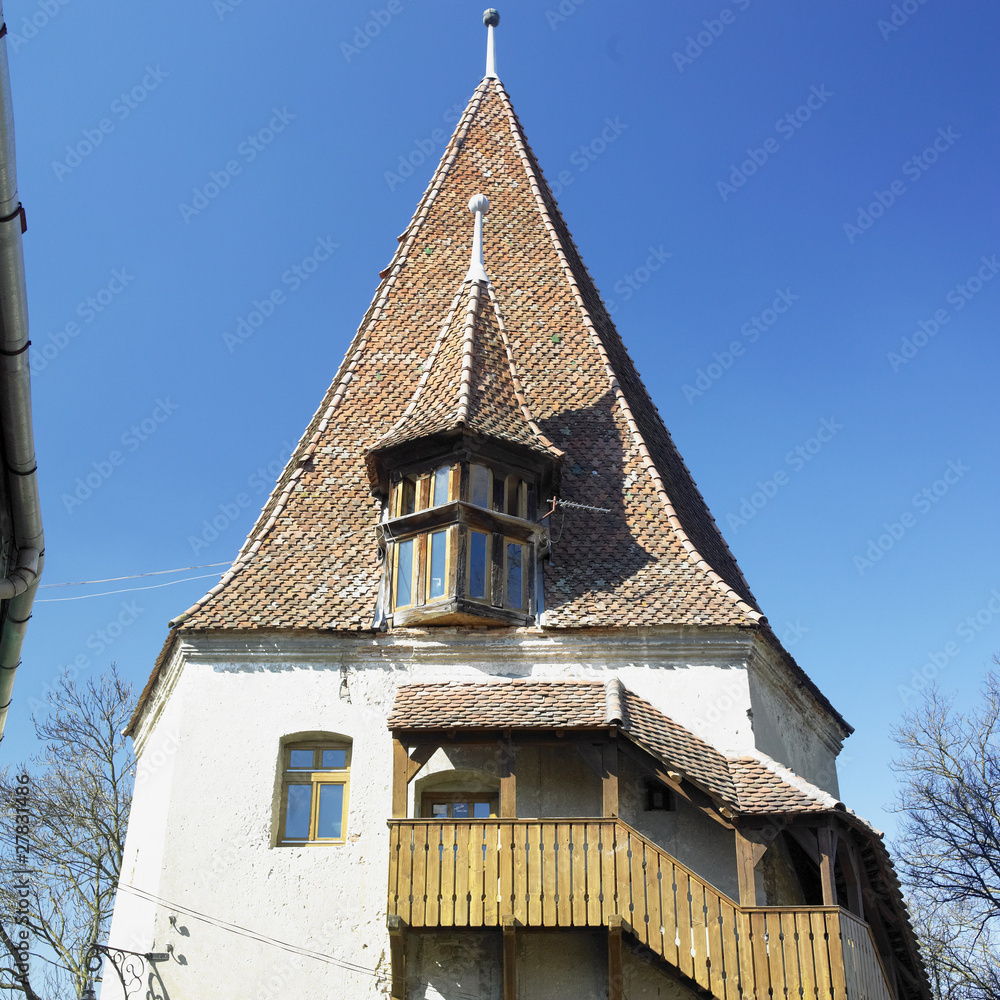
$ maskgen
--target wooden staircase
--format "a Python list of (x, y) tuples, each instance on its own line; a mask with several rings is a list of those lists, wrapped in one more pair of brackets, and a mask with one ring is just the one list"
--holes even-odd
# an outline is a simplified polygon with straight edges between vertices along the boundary
[(389, 920), (407, 928), (484, 928), (510, 925), (533, 928), (596, 928), (620, 925), (681, 975), (718, 1000), (894, 1000), (867, 924), (840, 907), (741, 907), (621, 820), (602, 819), (451, 821), (390, 819)]

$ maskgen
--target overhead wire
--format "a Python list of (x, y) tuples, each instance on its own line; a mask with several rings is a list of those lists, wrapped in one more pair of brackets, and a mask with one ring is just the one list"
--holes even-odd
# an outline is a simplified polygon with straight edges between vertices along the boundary
[[(348, 971), (370, 976), (382, 985), (387, 985), (391, 979), (391, 972), (383, 971), (345, 960), (270, 936), (174, 902), (147, 891), (131, 885), (119, 883), (117, 888), (148, 902), (152, 902), (228, 932), (308, 958), (330, 964)], [(449, 993), (456, 1000), (482, 1000), (482, 993)]]

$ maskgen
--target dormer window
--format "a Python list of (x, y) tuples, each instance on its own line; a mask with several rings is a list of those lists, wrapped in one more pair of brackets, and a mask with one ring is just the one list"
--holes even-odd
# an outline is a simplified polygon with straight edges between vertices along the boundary
[(497, 462), (474, 461), (464, 457), (391, 474), (387, 518), (383, 526), (387, 557), (385, 606), (393, 624), (525, 624), (538, 613), (534, 571), (545, 535), (537, 519), (538, 475), (529, 470), (505, 468)]

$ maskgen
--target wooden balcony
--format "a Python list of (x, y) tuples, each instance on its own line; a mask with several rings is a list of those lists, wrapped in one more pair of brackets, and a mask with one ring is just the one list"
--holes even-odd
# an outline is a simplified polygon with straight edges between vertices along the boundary
[(741, 907), (620, 820), (610, 819), (442, 821), (390, 819), (389, 924), (402, 928), (592, 928), (625, 929), (688, 980), (720, 1000), (779, 1000), (893, 1000), (868, 924), (839, 907)]

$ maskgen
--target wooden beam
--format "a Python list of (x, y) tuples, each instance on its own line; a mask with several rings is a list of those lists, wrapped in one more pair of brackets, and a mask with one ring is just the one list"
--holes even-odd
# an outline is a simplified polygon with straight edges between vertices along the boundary
[(500, 794), (500, 818), (509, 819), (516, 818), (516, 749), (508, 736), (501, 741)]
[(838, 906), (837, 900), (835, 874), (835, 865), (837, 842), (837, 833), (829, 826), (822, 826), (817, 829), (817, 838), (819, 854), (819, 863), (823, 897), (822, 904), (828, 906)]
[(757, 905), (753, 853), (753, 842), (745, 837), (743, 831), (737, 828), (735, 832), (735, 837), (740, 905), (745, 907)]
[(393, 1000), (406, 1000), (405, 967), (405, 942), (403, 930), (404, 926), (401, 918), (394, 914), (388, 916), (387, 921), (390, 941), (391, 987), (390, 995)]
[(408, 784), (407, 775), (409, 763), (409, 759), (406, 746), (400, 739), (393, 739), (393, 763), (391, 812), (392, 818), (407, 818), (407, 790)]
[(503, 914), (502, 919), (503, 947), (503, 981), (502, 992), (503, 1000), (516, 1000), (517, 995), (516, 984), (516, 943), (514, 918), (512, 914)]
[(623, 1000), (624, 992), (622, 950), (622, 918), (620, 914), (609, 914), (607, 918), (608, 926), (608, 1000)]
[(406, 775), (408, 784), (429, 760), (441, 745), (438, 743), (425, 743), (419, 744), (409, 753)]
[(602, 782), (603, 804), (603, 816), (609, 818), (617, 818), (619, 814), (619, 776), (617, 739), (611, 739), (603, 746), (603, 767)]

